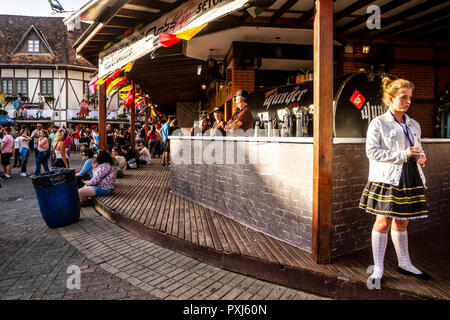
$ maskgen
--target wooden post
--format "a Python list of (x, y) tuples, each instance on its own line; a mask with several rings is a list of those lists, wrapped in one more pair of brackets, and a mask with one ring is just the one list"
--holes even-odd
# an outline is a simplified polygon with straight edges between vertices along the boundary
[(315, 0), (314, 32), (314, 128), (313, 184), (312, 256), (316, 263), (322, 264), (331, 263), (331, 238), (332, 216), (332, 199), (333, 175), (332, 168), (333, 146), (333, 0)]
[(98, 123), (99, 143), (99, 149), (103, 150), (107, 150), (106, 145), (106, 83), (104, 83), (99, 86), (99, 104), (98, 108), (99, 112), (98, 119)]
[(145, 109), (145, 146), (148, 147), (148, 138), (149, 126), (148, 128), (149, 122), (149, 107), (148, 107), (146, 108)]
[(135, 85), (132, 81), (132, 97), (133, 101), (130, 108), (130, 126), (131, 130), (130, 137), (130, 145), (133, 152), (135, 151), (135, 120), (136, 116), (135, 107)]

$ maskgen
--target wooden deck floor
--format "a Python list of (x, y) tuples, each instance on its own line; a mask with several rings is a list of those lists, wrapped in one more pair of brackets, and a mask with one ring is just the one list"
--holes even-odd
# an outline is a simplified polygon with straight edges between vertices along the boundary
[(170, 193), (170, 172), (168, 168), (161, 167), (157, 159), (151, 164), (128, 172), (127, 176), (117, 180), (116, 189), (113, 195), (99, 198), (95, 202), (96, 209), (111, 220), (139, 236), (202, 261), (216, 266), (313, 293), (341, 299), (411, 299), (415, 298), (438, 299), (450, 299), (450, 278), (448, 274), (450, 251), (448, 244), (448, 225), (439, 227), (434, 230), (410, 235), (411, 256), (416, 266), (432, 274), (433, 279), (427, 282), (404, 276), (396, 271), (396, 258), (392, 243), (389, 243), (386, 255), (385, 274), (381, 290), (369, 290), (366, 285), (367, 274), (366, 269), (372, 262), (372, 255), (369, 249), (334, 259), (332, 264), (318, 265), (313, 262), (309, 253), (246, 227), (224, 216)]

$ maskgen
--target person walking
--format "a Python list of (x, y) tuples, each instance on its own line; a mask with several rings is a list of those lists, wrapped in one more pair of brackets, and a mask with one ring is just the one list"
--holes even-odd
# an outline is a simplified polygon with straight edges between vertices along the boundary
[(11, 128), (7, 127), (3, 129), (5, 134), (3, 137), (0, 144), (1, 154), (1, 161), (5, 174), (4, 172), (4, 177), (8, 179), (11, 178), (11, 168), (10, 161), (12, 154), (14, 146), (14, 140), (12, 136), (11, 135)]
[(32, 131), (31, 137), (33, 140), (33, 147), (35, 154), (36, 159), (37, 159), (38, 153), (38, 140), (40, 139), (42, 131), (42, 124), (38, 123), (35, 130)]
[(160, 137), (156, 130), (155, 125), (152, 125), (150, 129), (150, 131), (148, 135), (149, 145), (149, 149), (151, 154), (151, 158), (155, 158), (160, 155), (159, 154), (158, 150), (159, 142)]
[(69, 162), (66, 156), (66, 146), (65, 142), (66, 134), (64, 129), (60, 129), (56, 134), (54, 139), (53, 146), (54, 157), (55, 157), (54, 167), (61, 168), (69, 168)]
[(29, 146), (29, 141), (33, 140), (32, 139), (29, 135), (29, 131), (25, 129), (22, 132), (21, 136), (19, 139), (20, 148), (19, 153), (20, 157), (22, 160), (21, 172), (20, 176), (27, 176), (27, 162), (29, 157), (31, 153)]
[(19, 154), (20, 146), (20, 135), (16, 135), (18, 136), (14, 139), (14, 163), (13, 168), (20, 167), (21, 167), (22, 163), (22, 161)]
[(409, 219), (426, 218), (428, 213), (424, 190), (426, 181), (422, 169), (425, 165), (427, 158), (421, 146), (421, 130), (420, 125), (406, 114), (410, 107), (414, 85), (410, 81), (402, 79), (393, 80), (387, 77), (382, 80), (383, 90), (383, 102), (387, 108), (387, 112), (371, 121), (368, 128), (366, 142), (366, 152), (370, 164), (368, 181), (361, 197), (359, 207), (369, 213), (376, 215), (371, 237), (374, 263), (374, 269), (370, 278), (372, 282), (382, 278), (384, 270), (384, 257), (388, 239), (388, 233), (390, 228), (392, 241), (398, 258), (398, 272), (407, 275), (427, 280), (430, 276), (413, 265), (409, 255), (407, 228)]
[(43, 165), (45, 172), (49, 171), (48, 165), (48, 161), (50, 154), (50, 143), (48, 137), (47, 131), (43, 130), (41, 132), (41, 136), (38, 141), (36, 148), (38, 149), (38, 155), (36, 159), (36, 166), (35, 173), (33, 174), (37, 175), (40, 174), (41, 169), (41, 165)]

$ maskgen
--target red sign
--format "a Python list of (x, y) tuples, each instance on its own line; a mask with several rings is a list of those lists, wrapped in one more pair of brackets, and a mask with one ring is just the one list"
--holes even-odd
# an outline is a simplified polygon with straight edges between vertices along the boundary
[(358, 109), (361, 109), (366, 99), (365, 98), (361, 93), (356, 90), (355, 90), (350, 100)]

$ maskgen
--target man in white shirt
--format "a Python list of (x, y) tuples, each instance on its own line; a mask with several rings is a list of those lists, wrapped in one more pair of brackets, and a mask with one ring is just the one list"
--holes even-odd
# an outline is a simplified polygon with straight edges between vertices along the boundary
[(34, 148), (36, 159), (39, 151), (37, 147), (38, 145), (39, 138), (41, 137), (42, 129), (42, 124), (38, 123), (37, 126), (37, 127), (32, 133), (31, 138), (33, 138), (34, 144)]

